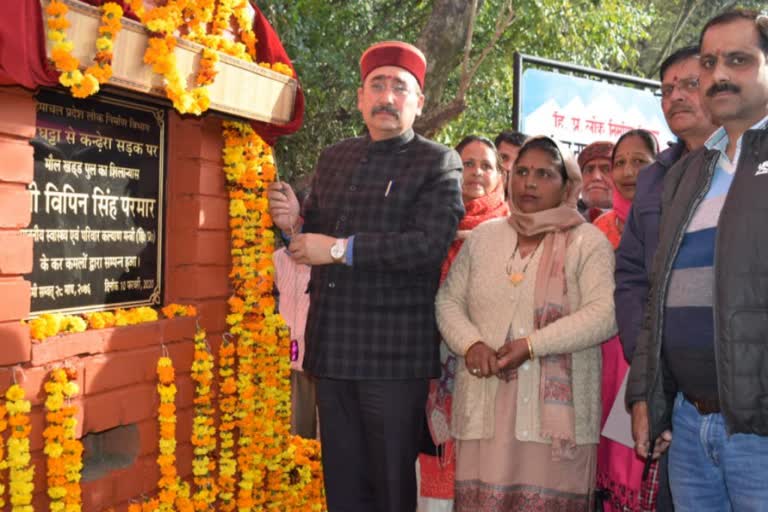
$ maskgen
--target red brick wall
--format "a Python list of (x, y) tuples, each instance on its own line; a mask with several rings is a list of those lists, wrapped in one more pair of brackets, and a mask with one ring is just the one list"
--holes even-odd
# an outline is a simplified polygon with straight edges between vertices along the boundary
[[(191, 476), (192, 447), (189, 442), (191, 432), (193, 387), (189, 372), (193, 354), (194, 319), (181, 318), (127, 327), (119, 327), (58, 336), (38, 344), (31, 344), (28, 329), (19, 321), (29, 315), (30, 284), (21, 276), (32, 269), (32, 243), (18, 231), (29, 223), (31, 211), (27, 185), (33, 177), (33, 151), (28, 142), (35, 132), (35, 101), (31, 93), (18, 87), (0, 87), (0, 185), (0, 377), (0, 392), (11, 384), (13, 371), (32, 402), (32, 457), (37, 465), (35, 481), (35, 510), (47, 510), (42, 431), (44, 427), (43, 384), (49, 369), (65, 360), (77, 368), (81, 391), (78, 429), (81, 435), (133, 423), (138, 425), (140, 440), (137, 460), (131, 467), (115, 471), (100, 479), (83, 484), (84, 511), (99, 511), (111, 506), (124, 511), (130, 499), (153, 493), (159, 474), (155, 460), (157, 452), (155, 365), (164, 344), (174, 362), (177, 374), (178, 440), (177, 457), (180, 475)], [(167, 150), (165, 269), (165, 301), (197, 305), (201, 324), (206, 328), (214, 351), (226, 326), (229, 260), (227, 199), (220, 160), (222, 142), (220, 121), (213, 117), (184, 119), (172, 112), (168, 119), (169, 146)]]

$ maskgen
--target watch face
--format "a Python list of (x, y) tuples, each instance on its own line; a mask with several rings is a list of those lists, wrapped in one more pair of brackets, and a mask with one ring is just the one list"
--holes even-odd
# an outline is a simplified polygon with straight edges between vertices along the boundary
[(331, 248), (331, 254), (332, 258), (336, 259), (340, 259), (343, 257), (344, 253), (344, 247), (343, 243), (340, 242), (342, 241), (337, 241)]

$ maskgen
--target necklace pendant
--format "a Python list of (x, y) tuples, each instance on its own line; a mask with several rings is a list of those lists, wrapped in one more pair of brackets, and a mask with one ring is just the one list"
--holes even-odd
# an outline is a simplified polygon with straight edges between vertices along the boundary
[(524, 280), (525, 276), (525, 274), (521, 272), (514, 272), (509, 275), (509, 279), (511, 283), (515, 286), (518, 286)]
[(290, 362), (294, 362), (298, 360), (299, 352), (298, 342), (295, 338), (290, 341)]

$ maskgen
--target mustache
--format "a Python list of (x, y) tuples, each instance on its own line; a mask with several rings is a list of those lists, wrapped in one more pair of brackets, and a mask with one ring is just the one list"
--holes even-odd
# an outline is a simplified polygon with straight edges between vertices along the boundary
[(741, 89), (737, 86), (731, 83), (727, 82), (721, 82), (713, 85), (706, 91), (706, 96), (711, 97), (718, 93), (725, 92), (740, 93)]
[(371, 116), (379, 113), (384, 112), (399, 118), (399, 112), (393, 107), (389, 105), (379, 105), (381, 106), (374, 107), (371, 112)]
[(693, 110), (689, 105), (683, 104), (679, 104), (681, 105), (673, 106), (670, 110), (669, 115), (673, 115), (680, 112), (693, 112)]

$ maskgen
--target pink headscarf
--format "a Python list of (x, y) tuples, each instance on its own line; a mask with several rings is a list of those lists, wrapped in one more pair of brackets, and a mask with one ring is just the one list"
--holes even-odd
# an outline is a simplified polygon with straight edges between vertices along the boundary
[(521, 153), (528, 144), (538, 139), (544, 139), (553, 143), (558, 150), (563, 160), (570, 189), (568, 195), (562, 203), (554, 208), (532, 213), (523, 213), (514, 203), (510, 192), (508, 201), (510, 210), (509, 222), (518, 233), (528, 236), (549, 232), (564, 230), (582, 223), (584, 219), (578, 211), (577, 204), (582, 186), (582, 176), (578, 164), (570, 151), (557, 141), (549, 137), (543, 136), (536, 136), (527, 140), (521, 148)]

